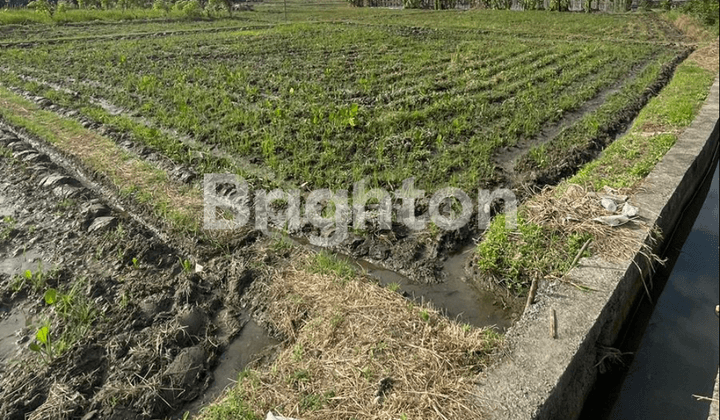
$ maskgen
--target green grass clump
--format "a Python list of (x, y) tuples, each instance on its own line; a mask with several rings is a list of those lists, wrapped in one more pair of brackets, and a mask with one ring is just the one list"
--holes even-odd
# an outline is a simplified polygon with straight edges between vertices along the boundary
[(656, 97), (651, 100), (638, 116), (634, 125), (638, 130), (647, 125), (653, 125), (668, 128), (683, 128), (690, 124), (707, 97), (709, 87), (712, 83), (715, 75), (693, 63), (686, 63), (678, 68), (674, 75), (672, 82)]
[(320, 274), (336, 276), (344, 281), (351, 279), (357, 275), (357, 270), (353, 264), (349, 261), (341, 258), (327, 251), (322, 251), (317, 253), (310, 264), (311, 271)]
[(499, 215), (494, 219), (477, 248), (477, 264), (480, 269), (514, 292), (519, 294), (535, 278), (540, 279), (547, 275), (562, 276), (570, 267), (570, 263), (590, 236), (586, 234), (571, 234), (566, 236), (560, 233), (542, 227), (536, 224), (528, 222), (522, 217), (518, 218), (517, 230), (511, 230), (506, 227), (504, 215)]
[(683, 7), (683, 12), (694, 16), (704, 25), (713, 29), (716, 34), (718, 33), (719, 8), (720, 4), (718, 1), (710, 0), (689, 0)]
[(253, 371), (249, 370), (245, 370), (239, 374), (238, 383), (227, 392), (221, 404), (213, 404), (203, 409), (200, 416), (204, 420), (224, 420), (228, 419), (247, 420), (262, 420), (262, 417), (256, 415), (251, 407), (252, 405), (247, 390), (251, 390), (255, 387), (258, 380), (257, 374)]

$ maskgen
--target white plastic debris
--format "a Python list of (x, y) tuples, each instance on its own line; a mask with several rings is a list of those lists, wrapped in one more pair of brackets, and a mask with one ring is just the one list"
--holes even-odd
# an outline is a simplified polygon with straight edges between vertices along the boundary
[(628, 196), (626, 195), (619, 194), (618, 191), (606, 185), (603, 188), (604, 197), (610, 198), (617, 202), (625, 202), (628, 198)]
[(604, 224), (613, 227), (620, 226), (626, 223), (631, 220), (628, 216), (624, 215), (613, 215), (611, 216), (602, 216), (594, 218), (593, 220)]
[(274, 415), (272, 412), (268, 412), (266, 418), (266, 420), (296, 420), (296, 419), (279, 416)]
[(565, 221), (568, 222), (580, 222), (581, 220), (572, 216), (573, 215), (567, 214), (565, 218)]
[(603, 208), (612, 213), (614, 213), (617, 209), (617, 205), (615, 201), (609, 198), (602, 198), (600, 203)]
[(629, 217), (629, 218), (637, 216), (639, 209), (628, 202), (626, 202), (623, 206), (622, 211), (622, 215)]
[(197, 273), (201, 273), (203, 271), (204, 267), (204, 266), (201, 265), (196, 263), (195, 268), (195, 272)]

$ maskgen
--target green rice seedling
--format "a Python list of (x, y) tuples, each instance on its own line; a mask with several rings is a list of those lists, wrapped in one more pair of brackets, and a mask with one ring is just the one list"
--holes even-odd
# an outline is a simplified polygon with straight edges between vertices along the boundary
[(26, 270), (20, 275), (15, 275), (11, 287), (14, 292), (20, 291), (26, 284), (30, 286), (32, 291), (36, 293), (40, 291), (45, 287), (47, 280), (51, 275), (43, 270), (42, 262), (38, 261), (37, 269), (33, 274), (32, 270)]
[(86, 336), (90, 331), (93, 324), (99, 315), (98, 311), (93, 302), (84, 295), (81, 291), (84, 284), (83, 280), (77, 280), (67, 292), (63, 292), (52, 288), (47, 290), (44, 295), (44, 300), (48, 306), (53, 306), (62, 326), (62, 334), (52, 342), (52, 354), (57, 355), (61, 354), (68, 349), (76, 342)]
[(194, 265), (191, 261), (187, 259), (182, 260), (184, 259), (179, 258), (179, 261), (183, 271), (187, 273), (191, 273), (193, 271)]
[(130, 294), (126, 291), (122, 293), (120, 297), (119, 306), (122, 308), (127, 308), (130, 302)]

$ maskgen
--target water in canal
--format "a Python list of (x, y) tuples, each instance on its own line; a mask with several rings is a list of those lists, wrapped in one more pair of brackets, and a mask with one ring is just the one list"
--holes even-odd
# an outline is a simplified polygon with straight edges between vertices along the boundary
[(714, 173), (708, 177), (687, 209), (666, 250), (667, 264), (653, 279), (655, 287), (652, 306), (646, 299), (640, 304), (636, 313), (615, 347), (628, 354), (624, 358), (625, 366), (616, 366), (613, 373), (601, 375), (585, 406), (580, 420), (630, 420), (659, 419), (706, 420), (710, 403), (696, 400), (692, 394), (711, 397), (718, 367), (719, 347), (719, 325), (714, 310), (719, 301), (718, 208), (718, 166), (716, 162)]

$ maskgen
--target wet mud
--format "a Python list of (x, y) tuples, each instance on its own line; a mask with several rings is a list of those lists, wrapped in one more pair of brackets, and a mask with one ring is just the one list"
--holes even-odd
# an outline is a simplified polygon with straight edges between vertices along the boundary
[(358, 261), (359, 265), (372, 277), (377, 279), (382, 286), (397, 287), (398, 291), (408, 298), (416, 301), (425, 303), (429, 302), (443, 311), (448, 318), (471, 325), (481, 327), (493, 327), (500, 332), (504, 332), (516, 321), (520, 314), (517, 303), (517, 299), (509, 296), (504, 299), (492, 288), (482, 288), (474, 282), (470, 276), (466, 267), (474, 247), (470, 247), (464, 251), (451, 256), (443, 263), (443, 270), (444, 278), (442, 282), (430, 284), (419, 284), (398, 273), (374, 265), (365, 261)]
[[(232, 378), (260, 348), (275, 342), (247, 321), (252, 315), (239, 304), (245, 288), (264, 273), (247, 268), (248, 262), (262, 260), (260, 245), (249, 245), (204, 262), (202, 272), (181, 263), (192, 259), (161, 240), (143, 225), (116, 210), (24, 141), (9, 132), (1, 131), (0, 189), (3, 216), (0, 231), (0, 417), (4, 419), (44, 418), (55, 407), (62, 406), (70, 418), (161, 418), (178, 411), (209, 389), (221, 391), (222, 382)], [(73, 321), (61, 318), (42, 296), (48, 289), (56, 289), (61, 296), (73, 296), (72, 304), (86, 309), (93, 319), (84, 334), (72, 336)], [(29, 349), (40, 326), (47, 321), (54, 344), (67, 343), (66, 350), (47, 361)], [(220, 366), (218, 385), (214, 385), (215, 367)]]
[(265, 329), (253, 320), (249, 320), (244, 326), (237, 338), (230, 342), (218, 359), (218, 365), (213, 369), (214, 381), (204, 392), (200, 397), (180, 409), (173, 417), (182, 418), (186, 412), (197, 414), (201, 409), (222, 396), (224, 391), (236, 383), (239, 375), (250, 363), (256, 360), (257, 356), (274, 348), (280, 344), (279, 340), (269, 336)]
[[(33, 321), (32, 315), (28, 314), (21, 304), (14, 307), (7, 307), (3, 305), (0, 308), (0, 366), (5, 362), (18, 357), (18, 353), (23, 349), (22, 341), (24, 337), (23, 330), (31, 325)], [(0, 367), (0, 374), (4, 369)]]

